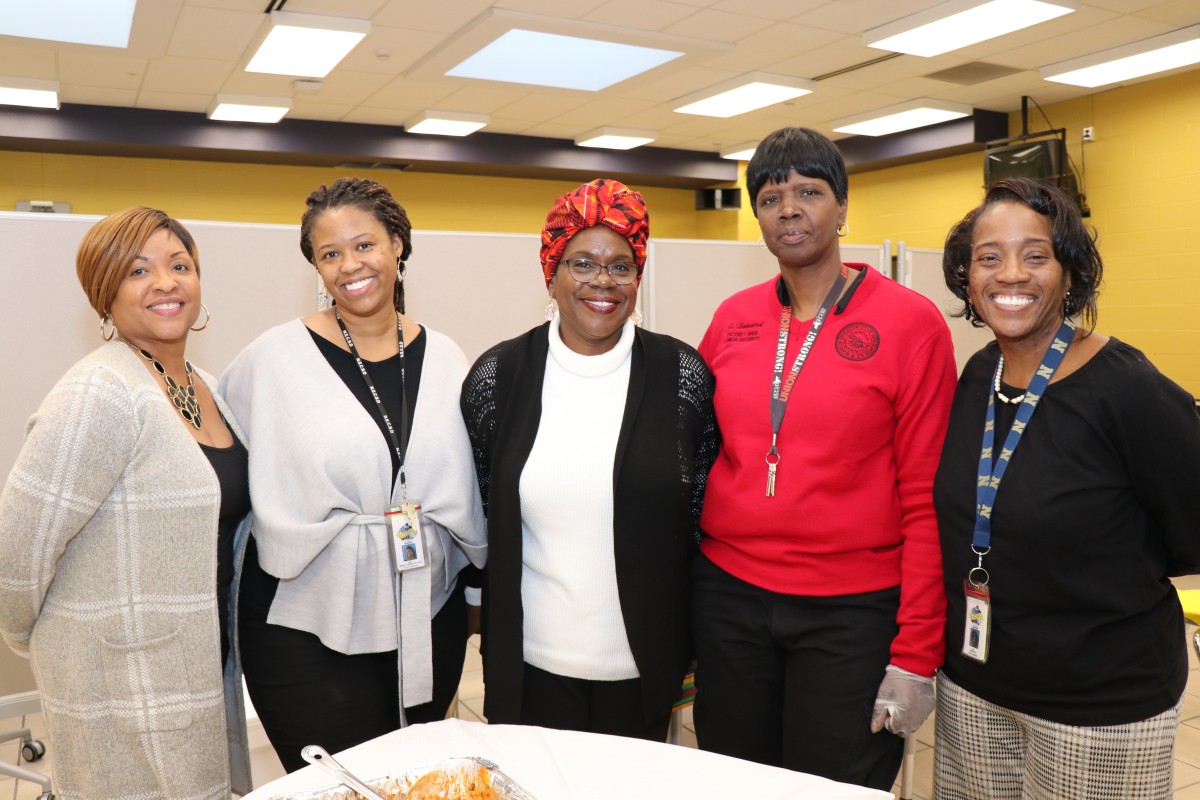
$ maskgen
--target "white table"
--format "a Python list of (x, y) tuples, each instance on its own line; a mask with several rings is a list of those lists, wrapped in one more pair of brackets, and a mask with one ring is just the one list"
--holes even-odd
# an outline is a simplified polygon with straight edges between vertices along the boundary
[[(749, 797), (815, 800), (886, 800), (891, 794), (665, 743), (523, 726), (489, 725), (452, 719), (395, 731), (334, 755), (347, 769), (369, 780), (454, 757), (479, 756), (495, 762), (506, 774), (540, 800), (658, 800), (680, 798), (691, 800), (732, 800)], [(262, 800), (329, 786), (337, 782), (315, 767), (309, 766), (254, 790), (245, 800)]]

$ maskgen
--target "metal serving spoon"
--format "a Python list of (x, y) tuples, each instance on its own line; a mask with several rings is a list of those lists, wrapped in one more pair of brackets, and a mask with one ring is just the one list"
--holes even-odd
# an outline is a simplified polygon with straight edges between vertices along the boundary
[(304, 760), (324, 770), (345, 785), (355, 790), (369, 800), (387, 800), (350, 772), (330, 755), (325, 749), (317, 745), (310, 745), (302, 748), (301, 755)]

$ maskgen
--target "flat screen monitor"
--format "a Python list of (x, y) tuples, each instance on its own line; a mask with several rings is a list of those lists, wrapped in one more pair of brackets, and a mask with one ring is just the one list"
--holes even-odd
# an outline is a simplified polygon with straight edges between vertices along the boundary
[(985, 183), (988, 187), (998, 180), (1017, 177), (1029, 178), (1060, 186), (1063, 169), (1063, 142), (1056, 138), (1010, 144), (989, 148), (985, 152)]

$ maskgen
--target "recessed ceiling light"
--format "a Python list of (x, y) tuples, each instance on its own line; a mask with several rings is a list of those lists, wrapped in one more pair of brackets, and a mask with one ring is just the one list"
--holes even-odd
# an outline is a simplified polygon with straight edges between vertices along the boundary
[(457, 136), (466, 136), (486, 126), (489, 120), (488, 115), (430, 110), (426, 110), (405, 122), (404, 127), (407, 132), (412, 133)]
[(869, 47), (928, 57), (958, 49), (1047, 21), (1075, 11), (1075, 0), (1056, 0), (1052, 3), (1041, 0), (953, 0), (891, 23), (868, 30), (863, 35), (864, 43)]
[(269, 16), (266, 36), (245, 68), (247, 72), (278, 74), (323, 79), (371, 30), (370, 22), (366, 20), (314, 15), (280, 11), (272, 11)]
[(601, 127), (576, 137), (575, 144), (579, 146), (611, 149), (626, 150), (652, 142), (656, 138), (656, 134), (651, 131), (606, 127)]
[(1194, 25), (1173, 32), (1079, 58), (1058, 63), (1041, 69), (1041, 76), (1045, 80), (1092, 88), (1190, 65), (1200, 63), (1200, 25)]
[(831, 127), (836, 132), (870, 136), (880, 136), (969, 116), (973, 110), (970, 105), (920, 98), (872, 111), (831, 121)]
[(446, 72), (447, 76), (481, 79), (560, 88), (598, 91), (682, 56), (684, 52), (513, 28)]
[(674, 108), (674, 112), (725, 118), (741, 114), (811, 93), (817, 87), (813, 81), (759, 72), (753, 72), (684, 97), (677, 101), (682, 104)]
[(259, 97), (240, 95), (218, 94), (207, 115), (211, 119), (221, 121), (233, 121), (263, 123), (274, 123), (280, 121), (291, 108), (291, 100), (286, 98)]
[(93, 0), (56, 0), (56, 2), (2, 2), (3, 11), (0, 15), (0, 35), (121, 48), (128, 46), (136, 0), (107, 0), (100, 2)]
[(60, 108), (58, 96), (59, 83), (54, 81), (20, 78), (0, 77), (0, 104), (55, 109)]
[(719, 153), (722, 158), (741, 161), (749, 161), (753, 156), (759, 142), (748, 142), (720, 150)]

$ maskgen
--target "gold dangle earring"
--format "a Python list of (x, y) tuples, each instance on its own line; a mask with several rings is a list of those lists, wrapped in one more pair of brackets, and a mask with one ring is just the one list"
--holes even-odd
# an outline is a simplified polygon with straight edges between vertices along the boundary
[[(112, 319), (110, 313), (106, 311), (103, 316), (100, 322), (100, 332), (103, 340), (107, 342), (112, 340), (116, 332), (115, 324)], [(106, 330), (106, 324), (108, 327)]]
[(211, 320), (211, 314), (205, 304), (201, 303), (201, 307), (205, 314), (205, 319), (203, 324), (198, 327), (191, 327), (190, 330), (194, 332), (199, 332), (205, 330)]

